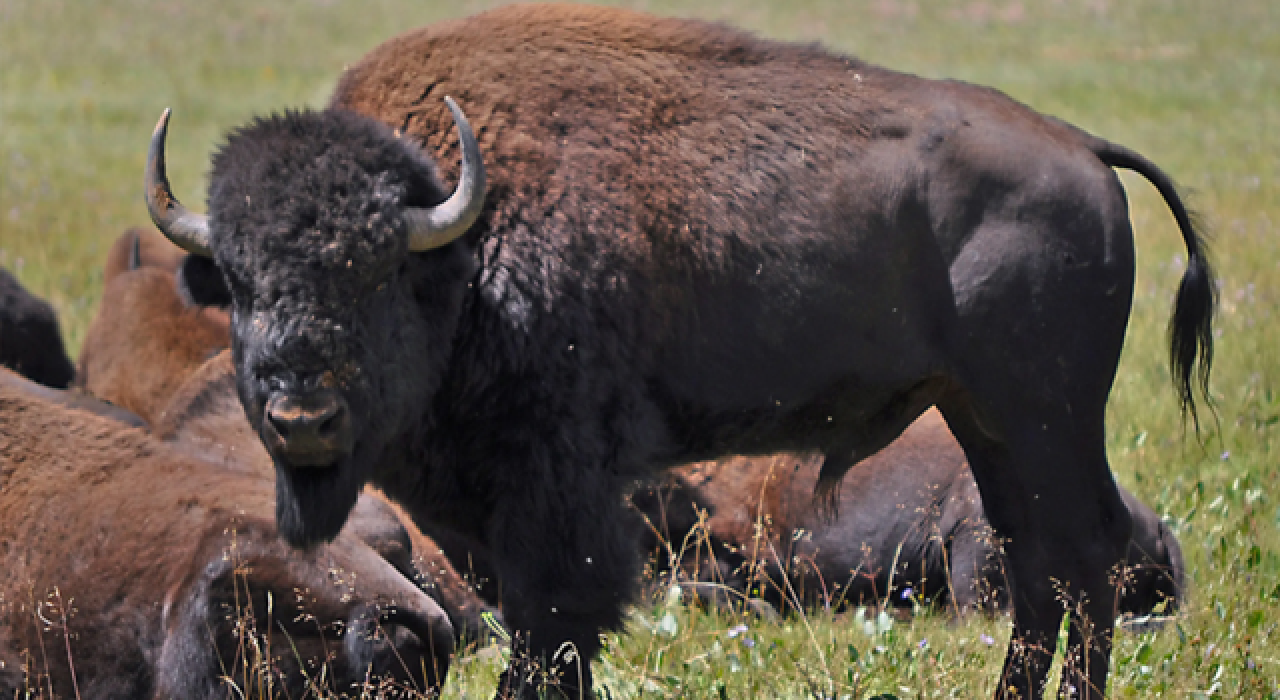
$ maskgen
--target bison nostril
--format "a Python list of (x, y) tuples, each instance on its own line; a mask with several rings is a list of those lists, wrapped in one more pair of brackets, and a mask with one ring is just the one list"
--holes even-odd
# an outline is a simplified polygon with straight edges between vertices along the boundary
[(343, 407), (340, 405), (334, 407), (329, 413), (328, 417), (319, 417), (322, 421), (317, 429), (321, 437), (332, 435), (338, 432), (341, 428), (342, 419), (345, 417)]
[(330, 389), (296, 394), (279, 392), (269, 399), (264, 416), (275, 436), (273, 442), (287, 461), (297, 466), (328, 464), (350, 449), (351, 428), (348, 409), (344, 400), (337, 392)]
[(289, 421), (281, 419), (276, 413), (268, 410), (266, 416), (268, 421), (274, 430), (281, 439), (286, 440), (290, 437)]

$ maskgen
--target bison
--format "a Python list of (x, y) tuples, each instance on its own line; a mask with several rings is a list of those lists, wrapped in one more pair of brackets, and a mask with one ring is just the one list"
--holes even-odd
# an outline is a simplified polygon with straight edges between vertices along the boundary
[(0, 584), (0, 697), (18, 697), (23, 691), (65, 697), (124, 698), (225, 698), (228, 683), (273, 688), (295, 698), (318, 686), (345, 692), (371, 681), (430, 690), (444, 678), (453, 648), (453, 629), (441, 608), (366, 544), (344, 532), (326, 546), (298, 553), (278, 535), (273, 516), (271, 478), (230, 471), (172, 449), (144, 432), (100, 416), (48, 402), (8, 383), (0, 383)]
[(170, 256), (171, 243), (151, 240), (160, 236), (133, 228), (120, 236), (108, 253), (104, 288), (99, 310), (90, 325), (79, 358), (77, 384), (94, 395), (139, 415), (147, 424), (155, 424), (165, 404), (185, 379), (205, 361), (229, 345), (229, 315), (224, 308), (194, 304), (178, 293), (177, 271), (182, 268), (184, 255)]
[(0, 267), (0, 366), (7, 367), (40, 384), (59, 389), (67, 388), (75, 377), (75, 370), (66, 352), (55, 312), (47, 302), (34, 296), (6, 269)]
[[(564, 694), (588, 693), (600, 630), (618, 626), (638, 569), (622, 492), (655, 469), (718, 456), (812, 450), (824, 454), (818, 489), (827, 493), (852, 465), (885, 446), (930, 405), (937, 405), (966, 453), (991, 526), (1006, 543), (1015, 624), (997, 694), (1040, 696), (1066, 601), (1072, 616), (1063, 691), (1090, 697), (1105, 693), (1116, 594), (1112, 569), (1124, 561), (1133, 526), (1105, 454), (1104, 413), (1126, 329), (1134, 280), (1134, 245), (1124, 189), (1112, 168), (1133, 169), (1155, 185), (1174, 214), (1189, 256), (1170, 324), (1174, 378), (1184, 409), (1209, 379), (1214, 293), (1207, 251), (1169, 177), (1143, 155), (1036, 112), (992, 89), (901, 74), (817, 47), (764, 40), (725, 26), (580, 6), (519, 5), (406, 33), (377, 47), (343, 74), (328, 108), (265, 116), (229, 133), (213, 157), (206, 216), (174, 199), (163, 166), (168, 112), (153, 132), (144, 191), (153, 220), (177, 245), (215, 261), (227, 286), (239, 397), (276, 466), (278, 526), (291, 543), (308, 548), (337, 535), (367, 481), (379, 485), (419, 520), (440, 522), (489, 546), (500, 568), (504, 614), (520, 641), (500, 690), (530, 697), (557, 675)], [(453, 164), (461, 153), (457, 186), (448, 193), (433, 163)], [(451, 94), (477, 119), (478, 140)]]
[[(480, 597), (452, 565), (441, 545), (421, 531), (409, 516), (377, 490), (369, 487), (360, 495), (343, 531), (371, 546), (403, 574), (423, 587), (446, 611), (454, 628), (463, 639), (474, 641), (491, 638), (493, 630), (484, 617), (489, 616), (495, 624), (502, 624), (502, 613)], [(169, 400), (153, 428), (156, 435), (169, 443), (183, 446), (229, 470), (242, 471), (269, 477), (273, 475), (271, 461), (258, 437), (249, 426), (235, 391), (235, 375), (229, 352), (223, 351), (192, 373)]]
[(180, 248), (152, 229), (141, 227), (131, 227), (120, 235), (109, 249), (104, 267), (103, 282), (104, 286), (108, 285), (121, 274), (144, 267), (160, 269), (175, 275), (179, 274), (189, 256)]
[[(843, 604), (887, 603), (908, 607), (932, 601), (959, 613), (977, 609), (992, 610), (1007, 607), (1006, 567), (998, 541), (987, 522), (979, 493), (962, 452), (937, 411), (930, 409), (890, 445), (849, 471), (840, 484), (838, 517), (830, 521), (813, 506), (812, 494), (823, 461), (820, 454), (784, 454), (765, 457), (734, 457), (677, 468), (658, 484), (639, 490), (631, 499), (665, 543), (651, 542), (666, 561), (672, 558), (695, 588), (699, 581), (726, 585), (741, 596), (755, 590), (774, 606), (817, 604), (839, 609)], [(1134, 524), (1125, 573), (1128, 578), (1117, 608), (1121, 615), (1146, 616), (1157, 610), (1172, 614), (1179, 598), (1185, 572), (1180, 544), (1158, 515), (1124, 488), (1119, 489)]]
[(131, 427), (146, 428), (146, 423), (136, 414), (113, 405), (76, 388), (64, 389), (57, 389), (36, 383), (6, 368), (0, 368), (0, 386), (7, 386), (13, 390), (21, 392), (28, 396), (49, 402), (101, 416)]
[[(246, 420), (235, 391), (233, 369), (225, 349), (229, 342), (225, 310), (193, 305), (187, 284), (201, 263), (190, 260), (159, 234), (132, 228), (119, 237), (109, 252), (106, 273), (107, 287), (82, 354), (86, 371), (83, 381), (97, 397), (113, 403), (140, 407), (147, 415), (146, 423), (157, 437), (224, 468), (269, 477), (273, 474), (270, 458)], [(345, 531), (371, 546), (406, 576), (423, 586), (445, 609), (458, 632), (471, 641), (487, 638), (491, 630), (481, 616), (488, 611), (499, 621), (502, 615), (482, 602), (442, 555), (441, 549), (379, 493), (371, 489), (360, 498)], [(62, 402), (76, 395), (63, 391)]]

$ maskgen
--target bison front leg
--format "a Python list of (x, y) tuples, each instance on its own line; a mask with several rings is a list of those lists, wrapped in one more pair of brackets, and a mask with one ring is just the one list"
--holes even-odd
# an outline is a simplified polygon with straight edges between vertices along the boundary
[(634, 534), (638, 531), (622, 501), (620, 485), (593, 479), (591, 473), (538, 481), (546, 486), (532, 485), (498, 505), (490, 536), (499, 563), (504, 616), (514, 635), (512, 660), (499, 687), (498, 698), (591, 697), (592, 679), (590, 664), (600, 649), (600, 632), (618, 627), (637, 580), (639, 563)]

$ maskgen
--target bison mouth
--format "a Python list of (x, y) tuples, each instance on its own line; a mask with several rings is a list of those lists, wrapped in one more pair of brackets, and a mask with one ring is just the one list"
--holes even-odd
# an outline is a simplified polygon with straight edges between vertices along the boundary
[(298, 468), (276, 461), (276, 519), (280, 533), (292, 547), (305, 548), (335, 539), (345, 523), (359, 496), (364, 481), (358, 474), (350, 457), (345, 457), (325, 468)]

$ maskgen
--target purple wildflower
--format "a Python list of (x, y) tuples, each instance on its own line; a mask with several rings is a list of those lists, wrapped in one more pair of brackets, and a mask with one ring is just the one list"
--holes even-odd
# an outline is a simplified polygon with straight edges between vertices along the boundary
[(928, 643), (926, 638), (922, 638), (918, 643), (918, 648), (922, 650), (926, 648)]
[(748, 630), (747, 626), (743, 624), (740, 624), (729, 629), (726, 635), (730, 638), (734, 638)]
[(748, 636), (744, 636), (742, 640), (742, 644), (748, 648), (754, 648), (756, 643), (754, 638)]
[(982, 633), (979, 638), (981, 642), (988, 646), (993, 645), (995, 641), (993, 637), (987, 634)]
[(902, 599), (907, 599), (911, 597), (914, 591), (912, 587), (907, 587), (902, 590), (901, 595)]

